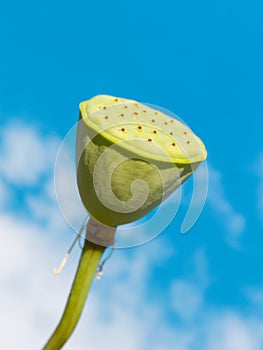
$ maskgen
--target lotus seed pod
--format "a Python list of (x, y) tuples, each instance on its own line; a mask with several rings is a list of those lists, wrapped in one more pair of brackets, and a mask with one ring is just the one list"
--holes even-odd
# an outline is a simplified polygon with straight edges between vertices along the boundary
[(83, 203), (90, 215), (103, 224), (111, 226), (116, 226), (134, 221), (145, 215), (158, 205), (186, 180), (207, 156), (205, 148), (201, 140), (183, 123), (147, 106), (132, 100), (105, 95), (99, 95), (87, 101), (80, 103), (80, 116), (77, 134), (77, 155), (76, 159), (78, 188)]

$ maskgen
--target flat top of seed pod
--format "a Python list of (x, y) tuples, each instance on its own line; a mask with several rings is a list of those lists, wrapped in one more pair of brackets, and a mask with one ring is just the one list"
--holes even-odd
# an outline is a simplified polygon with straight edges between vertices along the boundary
[(135, 101), (106, 95), (98, 95), (89, 100), (80, 103), (80, 111), (84, 122), (92, 129), (100, 134), (108, 140), (119, 145), (128, 150), (143, 157), (164, 162), (172, 162), (182, 164), (200, 162), (206, 159), (207, 153), (204, 145), (200, 139), (183, 123), (157, 110)]

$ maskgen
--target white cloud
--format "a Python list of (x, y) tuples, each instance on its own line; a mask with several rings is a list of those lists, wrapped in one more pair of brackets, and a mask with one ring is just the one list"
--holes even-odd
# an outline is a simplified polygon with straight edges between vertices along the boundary
[(217, 318), (213, 317), (208, 324), (208, 328), (207, 347), (210, 350), (219, 350), (223, 349), (228, 350), (257, 350), (262, 349), (263, 333), (263, 325), (262, 321), (254, 318), (244, 317), (232, 312), (227, 311), (223, 313), (219, 312)]
[[(53, 317), (60, 312), (59, 307), (62, 307), (61, 300), (65, 300), (62, 291), (68, 289), (68, 283), (63, 275), (59, 280), (55, 280), (51, 273), (51, 268), (58, 260), (63, 251), (62, 244), (60, 248), (55, 235), (47, 235), (45, 230), (35, 224), (24, 220), (18, 219), (13, 215), (1, 215), (0, 220), (1, 241), (0, 248), (0, 264), (1, 286), (0, 290), (1, 310), (0, 326), (2, 331), (1, 332), (0, 347), (11, 349), (36, 349), (40, 347), (40, 340), (43, 335), (43, 331), (48, 333), (48, 324), (50, 324)], [(56, 245), (56, 249), (51, 248), (51, 244)], [(12, 335), (14, 331), (15, 336)]]
[[(153, 268), (170, 257), (173, 252), (157, 239), (150, 243), (137, 249), (116, 251), (105, 267), (105, 274), (100, 282), (95, 282), (78, 327), (64, 349), (68, 350), (73, 349), (84, 350), (88, 348), (95, 350), (113, 349), (140, 350), (235, 350), (261, 350), (263, 346), (262, 332), (263, 322), (257, 318), (255, 310), (251, 309), (249, 317), (232, 310), (221, 311), (208, 305), (205, 300), (205, 294), (210, 282), (207, 270), (207, 261), (203, 250), (198, 250), (194, 256), (191, 266), (187, 268), (187, 274), (179, 280), (173, 280), (158, 298), (158, 301), (151, 299), (152, 286), (150, 279)], [(27, 172), (18, 164), (17, 173), (13, 176), (11, 164), (18, 162), (8, 151), (5, 155), (5, 162), (10, 165), (4, 169), (4, 175), (14, 184), (36, 185), (45, 171), (47, 181), (42, 183), (37, 195), (25, 193), (25, 205), (31, 213), (31, 217), (21, 218), (14, 212), (0, 213), (0, 292), (1, 308), (0, 325), (1, 331), (0, 348), (11, 350), (31, 350), (40, 349), (57, 323), (64, 307), (78, 258), (78, 248), (74, 251), (62, 274), (56, 277), (52, 273), (52, 268), (57, 265), (71, 242), (73, 236), (66, 224), (57, 223), (61, 218), (53, 193), (51, 182), (53, 165), (51, 161), (46, 162), (46, 167), (33, 165), (29, 158), (22, 161), (28, 167)], [(34, 156), (36, 160), (41, 159), (47, 136), (42, 138), (33, 130), (27, 135), (37, 135), (38, 151)], [(167, 318), (164, 307), (175, 310), (180, 317), (178, 322)], [(172, 299), (177, 295), (181, 296), (180, 301), (189, 308), (187, 312)], [(28, 152), (22, 157), (30, 158), (32, 154)], [(64, 186), (70, 186), (70, 182), (66, 182)], [(184, 323), (185, 318), (192, 322)], [(4, 149), (8, 146), (2, 145)]]
[[(62, 225), (56, 225), (56, 216), (59, 216), (59, 210), (56, 205), (51, 185), (53, 162), (46, 163), (46, 168), (30, 162), (32, 158), (29, 152), (23, 153), (23, 160), (20, 165), (11, 153), (6, 152), (4, 174), (8, 181), (18, 185), (25, 184), (35, 186), (45, 171), (46, 179), (35, 195), (25, 193), (25, 205), (31, 213), (31, 217), (27, 220), (16, 217), (16, 213), (0, 214), (0, 231), (7, 234), (1, 237), (1, 300), (5, 302), (1, 312), (4, 317), (1, 321), (1, 328), (3, 332), (0, 341), (0, 348), (16, 349), (22, 346), (26, 349), (35, 349), (45, 342), (49, 334), (53, 329), (63, 308), (68, 290), (72, 279), (73, 265), (69, 263), (64, 272), (59, 278), (55, 279), (51, 272), (53, 266), (57, 264), (66, 249), (65, 244), (61, 245), (61, 237), (68, 241), (70, 237), (65, 235), (65, 222), (62, 232)], [(87, 323), (89, 327), (83, 324), (83, 334), (73, 338), (66, 347), (82, 349), (86, 348), (85, 342), (87, 338), (93, 348), (103, 349), (120, 341), (127, 342), (126, 349), (142, 349), (145, 338), (143, 333), (146, 324), (151, 325), (149, 321), (156, 317), (150, 305), (146, 304), (143, 309), (143, 297), (150, 264), (153, 259), (149, 259), (142, 253), (130, 261), (125, 255), (118, 257), (118, 253), (111, 271), (116, 273), (114, 279), (118, 284), (118, 288), (110, 288), (104, 287), (108, 294), (107, 299), (104, 294), (94, 296), (87, 313)], [(24, 146), (22, 142), (28, 142), (35, 151), (34, 158), (43, 160), (43, 151), (47, 137), (41, 138), (32, 130), (23, 127), (21, 132), (24, 136), (20, 138), (21, 149), (28, 150), (28, 145)], [(69, 191), (71, 177), (64, 176), (69, 170), (67, 166), (59, 171), (58, 176), (62, 176), (58, 181), (65, 188), (67, 204), (72, 206), (72, 198), (75, 194)], [(4, 131), (10, 130), (10, 135), (5, 134), (3, 149), (9, 148), (14, 128), (8, 128)], [(164, 257), (165, 250), (159, 251), (159, 246), (154, 253), (154, 262)], [(17, 172), (14, 176), (11, 171), (13, 165), (16, 165)], [(105, 314), (111, 319), (110, 323), (104, 318)], [(15, 328), (16, 337), (10, 337)], [(71, 258), (71, 262), (76, 264), (76, 261)], [(101, 338), (101, 333), (107, 336)], [(44, 218), (45, 224), (41, 224)], [(23, 170), (26, 165), (27, 171)]]
[(234, 209), (230, 202), (226, 197), (222, 182), (222, 178), (220, 172), (209, 166), (209, 187), (207, 201), (217, 216), (224, 225), (227, 231), (228, 235), (226, 236), (227, 240), (232, 246), (237, 247), (239, 246), (238, 238), (243, 232), (245, 228), (245, 217)]
[(36, 183), (40, 176), (48, 170), (54, 165), (55, 157), (59, 143), (56, 137), (50, 136), (41, 137), (37, 130), (31, 127), (12, 122), (3, 127), (0, 133), (1, 145), (0, 166), (0, 170), (5, 179), (17, 185), (31, 185)]
[[(63, 309), (76, 264), (76, 255), (71, 258), (62, 274), (58, 277), (52, 276), (52, 267), (58, 263), (66, 248), (58, 245), (59, 241), (52, 231), (45, 235), (45, 229), (34, 223), (23, 220), (19, 220), (12, 216), (0, 215), (0, 231), (9, 233), (1, 237), (0, 266), (1, 282), (0, 297), (3, 303), (1, 314), (5, 316), (0, 320), (1, 331), (0, 348), (17, 349), (37, 349), (45, 342), (48, 336), (55, 326)], [(79, 326), (65, 348), (83, 350), (90, 346), (95, 350), (118, 347), (118, 344), (126, 344), (124, 349), (148, 349), (147, 344), (161, 337), (165, 327), (161, 327), (160, 332), (154, 339), (151, 334), (160, 322), (165, 323), (159, 306), (148, 302), (145, 296), (151, 265), (164, 258), (164, 254), (158, 255), (158, 251), (161, 247), (156, 243), (145, 247), (145, 249), (137, 250), (130, 257), (121, 251), (116, 251), (113, 258), (107, 263), (105, 277), (93, 287), (97, 290), (92, 292), (85, 309)], [(11, 336), (15, 329), (16, 337)], [(150, 348), (155, 349), (154, 343)]]
[[(75, 153), (69, 148), (73, 146), (66, 143), (63, 143), (63, 147), (60, 148), (59, 156), (57, 157), (55, 171), (55, 178), (47, 184), (48, 191), (53, 199), (57, 201), (60, 208), (65, 218), (69, 225), (77, 231), (83, 220), (87, 214), (84, 208), (78, 191), (76, 178), (75, 163)], [(55, 185), (55, 197), (54, 194), (54, 183)]]
[[(65, 346), (65, 350), (75, 349), (82, 350), (89, 348), (96, 350), (103, 350), (107, 348), (145, 350), (149, 349), (158, 350), (223, 350), (261, 350), (263, 343), (262, 332), (263, 322), (255, 317), (245, 317), (232, 311), (211, 310), (203, 298), (195, 320), (188, 325), (168, 322), (162, 310), (162, 304), (167, 296), (161, 294), (159, 305), (145, 297), (149, 291), (148, 276), (152, 266), (160, 260), (159, 256), (155, 261), (158, 240), (135, 251), (129, 256), (126, 251), (116, 251), (106, 266), (104, 278), (95, 284), (76, 331)], [(77, 256), (73, 256), (60, 276), (54, 277), (51, 272), (52, 267), (57, 264), (64, 250), (52, 234), (46, 235), (37, 225), (5, 216), (0, 217), (0, 231), (9, 233), (1, 238), (0, 270), (1, 278), (0, 298), (1, 302), (1, 313), (0, 324), (1, 330), (0, 347), (12, 350), (21, 349), (33, 350), (40, 348), (54, 328), (63, 309), (74, 272)], [(207, 285), (202, 265), (193, 272), (192, 292)], [(203, 253), (198, 252), (194, 260), (200, 260)], [(187, 293), (184, 297), (187, 304)], [(186, 280), (191, 278), (191, 273)]]
[(9, 204), (11, 203), (12, 197), (11, 191), (8, 188), (6, 184), (0, 176), (0, 209), (4, 208)]
[(175, 280), (171, 282), (171, 305), (174, 311), (183, 319), (190, 321), (194, 318), (201, 309), (203, 305), (205, 295), (205, 291), (209, 284), (209, 278), (207, 270), (207, 263), (204, 251), (199, 249), (196, 253), (193, 258), (192, 265), (192, 272), (189, 276), (185, 276), (184, 279)]
[(203, 298), (202, 291), (198, 289), (195, 285), (190, 282), (182, 281), (174, 281), (171, 288), (172, 296), (172, 306), (175, 311), (183, 318), (188, 319), (193, 317), (199, 310), (203, 302)]
[[(74, 230), (77, 231), (86, 214), (79, 196), (75, 177), (74, 160), (71, 150), (64, 148), (62, 155), (57, 163), (56, 172), (56, 193), (54, 185), (54, 172), (58, 150), (62, 140), (58, 137), (53, 135), (42, 135), (40, 131), (33, 127), (22, 124), (18, 122), (13, 122), (5, 125), (0, 131), (0, 145), (1, 149), (0, 158), (0, 208), (6, 206), (12, 200), (12, 194), (11, 187), (7, 188), (7, 184), (14, 186), (14, 190), (24, 189), (20, 199), (24, 196), (25, 205), (35, 220), (46, 222), (54, 228), (61, 228), (65, 223), (65, 219)], [(37, 191), (25, 191), (25, 187), (29, 190), (33, 188), (39, 190)], [(62, 213), (57, 210), (59, 206)]]
[(251, 303), (253, 303), (262, 313), (263, 311), (263, 287), (259, 288), (260, 287), (255, 287), (252, 286), (244, 288), (244, 293), (245, 295)]
[[(190, 181), (185, 184), (182, 199), (180, 196), (181, 192), (176, 192), (163, 204), (167, 207), (178, 204), (182, 204), (189, 207), (181, 227), (181, 232), (186, 233), (191, 228), (202, 213), (204, 205), (206, 204), (210, 207), (217, 218), (222, 223), (226, 230), (226, 241), (235, 248), (239, 248), (239, 239), (245, 228), (245, 217), (234, 208), (230, 201), (226, 196), (222, 181), (222, 176), (220, 172), (211, 166), (207, 170), (207, 165), (204, 161), (194, 173)], [(262, 185), (262, 194), (263, 192), (263, 183)], [(263, 207), (263, 201), (262, 203), (262, 209)]]

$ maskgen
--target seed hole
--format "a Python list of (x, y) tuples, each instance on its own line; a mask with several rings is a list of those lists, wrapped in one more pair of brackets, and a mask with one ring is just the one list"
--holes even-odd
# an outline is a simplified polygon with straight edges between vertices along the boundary
[(147, 139), (149, 140), (147, 141), (152, 142), (152, 139), (150, 138)]
[(157, 134), (157, 131), (155, 130), (152, 132), (155, 134)]

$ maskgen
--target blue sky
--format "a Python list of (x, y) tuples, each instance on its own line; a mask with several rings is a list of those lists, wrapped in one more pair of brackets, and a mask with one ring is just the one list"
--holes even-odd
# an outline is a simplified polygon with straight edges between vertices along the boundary
[[(259, 350), (263, 348), (262, 316), (263, 304), (262, 252), (263, 174), (262, 116), (263, 46), (262, 5), (260, 1), (162, 1), (103, 1), (97, 2), (56, 2), (10, 1), (3, 4), (0, 13), (1, 40), (0, 89), (0, 171), (1, 281), (0, 293), (5, 312), (1, 322), (5, 335), (0, 341), (3, 348), (15, 349), (23, 342), (25, 349), (38, 349), (55, 325), (61, 312), (80, 252), (76, 251), (61, 277), (54, 279), (51, 272), (72, 240), (73, 234), (61, 215), (56, 203), (52, 181), (55, 157), (60, 142), (78, 118), (78, 103), (100, 93), (130, 98), (164, 107), (179, 115), (203, 140), (209, 153), (208, 160), (210, 180), (208, 198), (203, 212), (195, 226), (185, 236), (179, 233), (186, 207), (181, 208), (176, 218), (163, 234), (149, 244), (116, 252), (107, 264), (103, 280), (93, 288), (92, 295), (76, 333), (65, 349), (86, 349), (90, 343), (95, 350), (105, 348), (98, 329), (105, 333), (109, 343), (117, 349), (122, 340), (131, 344), (125, 349), (210, 350), (224, 349)], [(10, 341), (15, 317), (17, 321), (17, 337)], [(68, 207), (77, 219), (81, 216), (73, 205)], [(104, 300), (108, 292), (109, 304)], [(68, 188), (68, 199), (73, 194)], [(16, 305), (17, 315), (11, 306)]]

